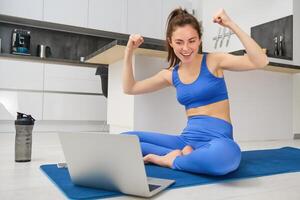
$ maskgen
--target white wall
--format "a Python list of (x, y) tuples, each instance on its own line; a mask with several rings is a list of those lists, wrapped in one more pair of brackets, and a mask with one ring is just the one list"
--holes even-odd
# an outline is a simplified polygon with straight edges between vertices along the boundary
[[(176, 134), (180, 133), (185, 124), (186, 120), (183, 107), (179, 106), (176, 100), (176, 96), (174, 88), (168, 88), (157, 92), (140, 95), (127, 95), (123, 93), (122, 86), (122, 61), (119, 61), (109, 66), (108, 100), (107, 118), (107, 122), (110, 126), (110, 133), (119, 133), (131, 130), (152, 131)], [(137, 55), (133, 57), (133, 62), (136, 67), (134, 67), (134, 73), (137, 80), (143, 79), (155, 74), (168, 65), (163, 59), (156, 58)]]
[(293, 75), (293, 133), (298, 134), (300, 134), (300, 73)]
[[(294, 14), (293, 21), (294, 24), (293, 29), (294, 27), (293, 36), (294, 47), (293, 55), (294, 63), (296, 63), (299, 67), (300, 65), (300, 37), (299, 39), (300, 31), (300, 1), (298, 0), (294, 0), (293, 3), (293, 10)], [(293, 78), (293, 89), (294, 93), (293, 106), (293, 131), (296, 135), (300, 133), (300, 74), (296, 74)]]
[(225, 74), (229, 95), (232, 121), (234, 128), (234, 135), (237, 140), (260, 140), (283, 139), (289, 139), (293, 138), (292, 125), (292, 108), (293, 108), (292, 104), (293, 100), (292, 96), (292, 74), (255, 70), (257, 71), (239, 72), (234, 72), (226, 71)]
[(293, 51), (293, 60), (296, 65), (300, 66), (300, 37), (299, 39), (300, 31), (300, 1), (298, 0), (293, 0), (293, 44), (294, 42)]
[[(169, 87), (162, 90), (152, 93), (141, 95), (137, 95), (135, 99), (135, 105), (134, 130), (140, 130), (160, 132), (171, 134), (176, 134), (180, 133), (186, 124), (186, 119), (184, 107), (179, 104), (176, 99), (176, 92), (174, 87)], [(136, 63), (136, 78), (139, 80), (144, 79), (159, 72), (162, 69), (168, 67), (168, 63), (162, 59), (143, 56), (137, 56)]]
[(190, 0), (190, 2), (192, 5), (192, 7), (195, 13), (195, 17), (199, 20), (197, 21), (202, 21), (203, 15), (203, 1), (205, 0)]
[[(119, 133), (128, 130), (132, 130), (134, 121), (133, 122), (134, 106), (134, 96), (130, 95), (123, 94), (122, 83), (122, 73), (123, 59), (113, 64), (109, 65), (108, 86), (107, 110), (107, 122), (110, 126), (110, 133)], [(133, 61), (134, 64), (134, 58)]]

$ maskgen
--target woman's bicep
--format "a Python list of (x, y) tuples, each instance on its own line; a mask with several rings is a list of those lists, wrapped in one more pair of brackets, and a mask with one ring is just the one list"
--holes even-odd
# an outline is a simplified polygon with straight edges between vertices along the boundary
[(155, 75), (146, 79), (140, 81), (136, 81), (136, 82), (132, 88), (131, 94), (139, 94), (153, 92), (163, 88), (171, 85), (171, 84), (168, 80), (169, 73), (167, 70), (163, 70), (161, 71)]
[(256, 69), (261, 68), (257, 66), (252, 62), (251, 61), (247, 55), (239, 56), (233, 55), (226, 53), (220, 53), (218, 56), (218, 61), (219, 59), (218, 66), (218, 67), (225, 70), (236, 71), (244, 71)]

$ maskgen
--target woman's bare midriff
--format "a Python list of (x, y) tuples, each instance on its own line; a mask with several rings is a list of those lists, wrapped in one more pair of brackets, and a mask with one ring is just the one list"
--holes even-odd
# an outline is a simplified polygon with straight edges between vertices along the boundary
[(228, 99), (213, 103), (205, 106), (201, 106), (196, 108), (191, 108), (186, 111), (188, 117), (192, 116), (201, 115), (205, 115), (222, 119), (230, 123), (231, 123), (230, 114), (229, 102)]

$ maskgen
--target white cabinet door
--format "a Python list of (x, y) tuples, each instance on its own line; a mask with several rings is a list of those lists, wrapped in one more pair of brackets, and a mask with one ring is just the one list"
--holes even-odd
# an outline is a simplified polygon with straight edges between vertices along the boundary
[(38, 20), (42, 20), (43, 18), (43, 1), (41, 0), (28, 0), (24, 1), (20, 0), (0, 0), (0, 14), (8, 15), (13, 16), (32, 19)]
[(70, 92), (93, 93), (102, 93), (101, 84), (101, 80), (99, 75), (95, 75), (96, 68), (84, 67), (72, 66), (52, 64), (45, 64), (45, 68), (44, 89), (46, 91), (55, 91)]
[(87, 27), (88, 5), (88, 0), (44, 0), (44, 20), (57, 23), (70, 25), (83, 27)]
[(0, 88), (11, 89), (20, 89), (39, 90), (43, 90), (43, 76), (44, 68), (42, 63), (32, 62), (1, 59), (0, 60)]
[(162, 33), (161, 38), (164, 39), (165, 39), (166, 30), (167, 26), (166, 28), (167, 19), (172, 10), (174, 10), (176, 8), (181, 7), (185, 9), (190, 13), (192, 13), (192, 5), (189, 1), (185, 0), (179, 0), (165, 1), (163, 0), (162, 3)]
[(36, 120), (41, 120), (42, 118), (42, 111), (43, 93), (35, 92), (24, 92), (8, 91), (0, 90), (0, 120), (15, 120), (16, 116), (16, 112), (20, 112), (32, 115)]
[(44, 95), (43, 116), (43, 120), (75, 120), (98, 121), (106, 121), (107, 109), (107, 102), (105, 96), (95, 95), (85, 95), (63, 94), (49, 93), (45, 93)]
[(88, 27), (91, 28), (113, 32), (126, 33), (127, 21), (127, 0), (89, 0), (89, 10), (88, 23)]
[(161, 38), (162, 32), (162, 0), (128, 0), (128, 33), (130, 34), (134, 33), (138, 33), (146, 37), (155, 38)]

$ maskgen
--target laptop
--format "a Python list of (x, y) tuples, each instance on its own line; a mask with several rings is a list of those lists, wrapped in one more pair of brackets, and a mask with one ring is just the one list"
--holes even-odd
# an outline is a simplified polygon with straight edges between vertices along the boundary
[(138, 137), (133, 135), (96, 133), (90, 132), (60, 132), (59, 136), (72, 182), (77, 185), (96, 188), (113, 191), (117, 191), (126, 194), (144, 197), (150, 197), (162, 191), (175, 182), (174, 180), (163, 179), (148, 177), (146, 175), (145, 169)]

